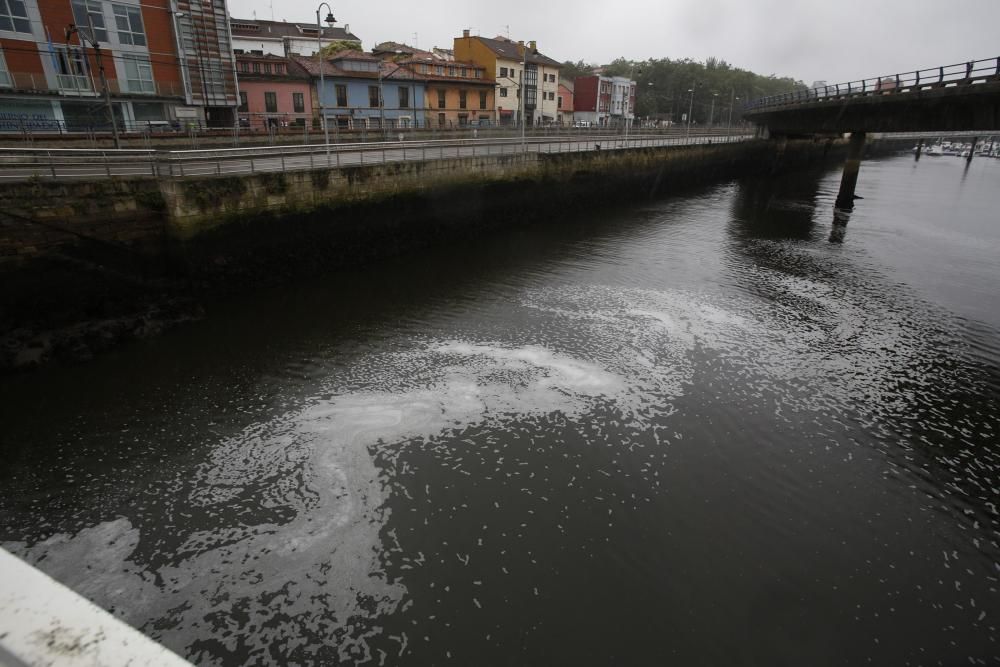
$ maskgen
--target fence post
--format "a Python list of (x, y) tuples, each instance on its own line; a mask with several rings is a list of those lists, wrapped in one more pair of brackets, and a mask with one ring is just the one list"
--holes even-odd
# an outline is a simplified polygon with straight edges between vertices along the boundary
[(110, 165), (108, 161), (107, 155), (105, 151), (102, 151), (102, 156), (104, 160), (106, 172), (109, 177), (111, 176)]

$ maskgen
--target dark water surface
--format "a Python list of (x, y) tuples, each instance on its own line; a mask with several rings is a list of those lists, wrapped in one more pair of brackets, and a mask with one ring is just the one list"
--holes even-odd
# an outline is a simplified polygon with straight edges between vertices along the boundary
[(3, 545), (198, 664), (552, 664), (811, 665), (997, 664), (1000, 615), (1000, 161), (897, 157), (863, 163), (857, 205), (842, 244), (828, 242), (839, 173), (801, 174), (776, 183), (732, 182), (691, 195), (506, 234), (231, 302), (195, 324), (80, 366), (2, 380), (2, 528)]

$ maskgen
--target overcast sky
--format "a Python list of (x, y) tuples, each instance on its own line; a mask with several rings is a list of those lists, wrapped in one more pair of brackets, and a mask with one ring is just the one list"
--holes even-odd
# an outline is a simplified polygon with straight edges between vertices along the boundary
[[(464, 27), (488, 37), (509, 33), (511, 39), (537, 40), (539, 50), (554, 59), (606, 63), (620, 56), (631, 59), (662, 58), (703, 60), (711, 55), (759, 73), (794, 77), (808, 84), (819, 79), (832, 83), (1000, 56), (1000, 0), (614, 0), (507, 0), (503, 2), (448, 2), (433, 4), (391, 1), (331, 3), (339, 26), (348, 24), (367, 50), (380, 41), (394, 40), (428, 48), (435, 46), (450, 48)], [(317, 2), (310, 0), (228, 0), (232, 16), (282, 19), (292, 22), (314, 22)]]

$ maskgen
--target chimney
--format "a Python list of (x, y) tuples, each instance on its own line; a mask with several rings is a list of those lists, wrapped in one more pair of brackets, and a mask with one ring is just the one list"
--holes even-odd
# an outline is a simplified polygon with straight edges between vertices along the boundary
[(537, 50), (536, 43), (536, 41), (529, 41), (528, 44), (529, 48), (533, 50)]
[(464, 29), (463, 32), (463, 38), (468, 39), (470, 36), (470, 29)]
[(519, 40), (518, 43), (519, 47), (523, 50), (524, 46), (524, 42), (523, 40)]
[(344, 29), (345, 33), (350, 34), (350, 24), (346, 24), (345, 22), (344, 27)]

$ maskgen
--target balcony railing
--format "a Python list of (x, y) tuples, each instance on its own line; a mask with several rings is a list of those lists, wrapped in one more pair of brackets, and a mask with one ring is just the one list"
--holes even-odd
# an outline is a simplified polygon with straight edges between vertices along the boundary
[[(99, 78), (82, 75), (56, 74), (54, 81), (50, 81), (45, 74), (25, 72), (0, 73), (0, 92), (12, 91), (25, 93), (82, 96), (93, 96), (103, 93)], [(136, 90), (130, 89), (126, 80), (108, 79), (108, 90), (112, 96), (124, 95), (137, 97), (148, 96), (183, 98), (186, 94), (181, 82), (153, 81), (151, 91), (149, 82), (144, 83), (145, 90)]]

